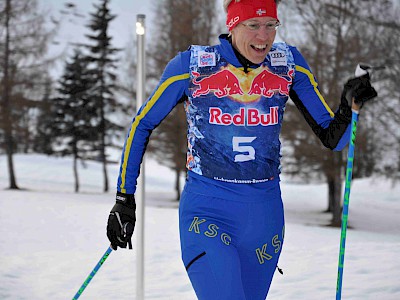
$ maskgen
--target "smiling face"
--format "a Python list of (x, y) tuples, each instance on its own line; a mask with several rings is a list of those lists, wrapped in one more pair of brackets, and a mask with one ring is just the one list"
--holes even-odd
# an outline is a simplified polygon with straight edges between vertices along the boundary
[(271, 24), (274, 24), (277, 20), (271, 17), (258, 17), (256, 18), (249, 19), (234, 27), (231, 32), (232, 36), (232, 45), (246, 58), (250, 61), (256, 64), (262, 63), (270, 50), (274, 41), (276, 35), (276, 31)]

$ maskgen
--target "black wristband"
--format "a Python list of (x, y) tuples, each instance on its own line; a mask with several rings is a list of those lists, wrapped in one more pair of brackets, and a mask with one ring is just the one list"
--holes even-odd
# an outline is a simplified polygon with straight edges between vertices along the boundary
[(119, 192), (117, 192), (116, 197), (116, 202), (119, 203), (123, 204), (130, 207), (136, 206), (135, 199), (135, 198), (134, 194), (127, 194)]
[(132, 218), (136, 217), (135, 216), (136, 207), (135, 205), (131, 206), (126, 205), (119, 202), (117, 202), (114, 206), (110, 212), (111, 213), (118, 212), (118, 213), (126, 215)]

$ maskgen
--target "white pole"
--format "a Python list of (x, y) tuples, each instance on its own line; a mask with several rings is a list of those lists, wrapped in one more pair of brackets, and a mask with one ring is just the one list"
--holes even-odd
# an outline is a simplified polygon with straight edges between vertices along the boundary
[[(142, 162), (140, 175), (137, 182), (136, 198), (137, 204), (137, 220), (136, 225), (137, 241), (136, 282), (136, 300), (144, 300), (144, 242), (145, 205), (145, 194), (144, 165), (144, 157)], [(137, 40), (137, 109), (139, 109), (143, 104), (145, 100), (145, 24), (145, 15), (139, 13), (137, 16), (136, 28)]]

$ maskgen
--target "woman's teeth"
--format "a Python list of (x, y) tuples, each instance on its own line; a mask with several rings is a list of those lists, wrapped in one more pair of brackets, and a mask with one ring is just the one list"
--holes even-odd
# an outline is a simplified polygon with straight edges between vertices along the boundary
[(266, 49), (266, 45), (252, 45), (252, 47), (256, 50), (262, 51)]

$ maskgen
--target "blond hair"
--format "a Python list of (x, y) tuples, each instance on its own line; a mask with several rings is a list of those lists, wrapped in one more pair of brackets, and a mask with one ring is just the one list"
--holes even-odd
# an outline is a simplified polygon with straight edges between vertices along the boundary
[[(232, 0), (223, 0), (223, 5), (225, 12), (227, 12), (227, 8), (232, 1)], [(281, 0), (275, 0), (276, 5), (278, 5), (280, 1)], [(240, 2), (240, 0), (234, 0), (236, 2)]]

